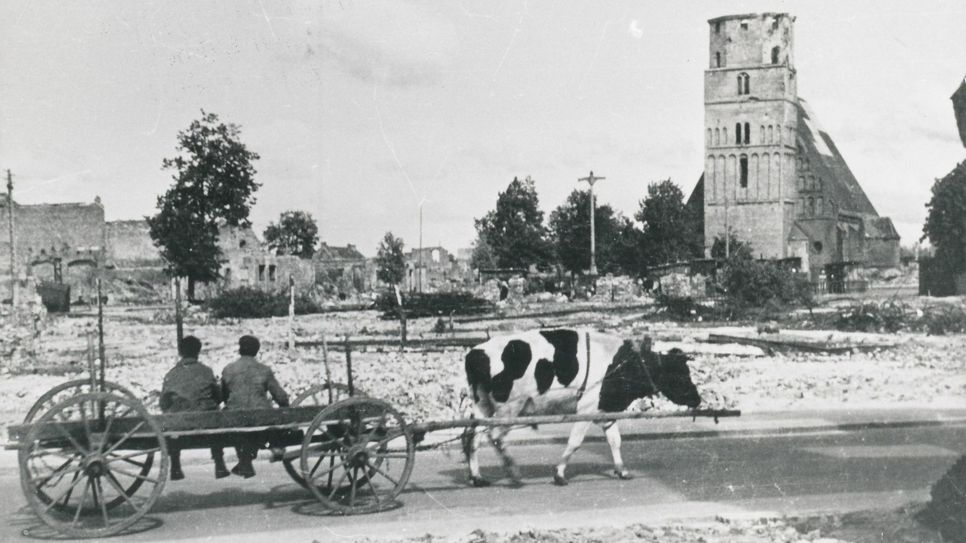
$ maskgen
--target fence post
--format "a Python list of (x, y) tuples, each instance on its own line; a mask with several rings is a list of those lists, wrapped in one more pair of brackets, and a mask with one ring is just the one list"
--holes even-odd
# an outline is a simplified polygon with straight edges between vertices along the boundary
[(405, 310), (403, 306), (402, 297), (398, 285), (394, 285), (395, 292), (397, 301), (401, 325), (400, 334), (401, 332), (401, 348), (406, 347), (407, 337), (407, 323)]
[(347, 371), (347, 384), (349, 395), (350, 397), (354, 396), (353, 375), (351, 358), (352, 354), (351, 345), (349, 341), (349, 336), (345, 336), (344, 343)]
[(328, 354), (327, 343), (324, 333), (322, 339), (322, 346), (323, 362), (325, 374), (325, 380), (328, 391), (328, 398), (330, 406), (333, 402), (333, 388), (330, 368), (328, 360)]
[(181, 340), (183, 339), (183, 319), (181, 303), (181, 297), (180, 278), (176, 277), (174, 278), (175, 285), (175, 308), (176, 330), (176, 343), (177, 347), (180, 347)]
[(290, 286), (289, 323), (288, 338), (288, 350), (294, 350), (295, 345), (294, 328), (295, 302), (295, 284), (293, 275), (290, 274), (289, 280)]

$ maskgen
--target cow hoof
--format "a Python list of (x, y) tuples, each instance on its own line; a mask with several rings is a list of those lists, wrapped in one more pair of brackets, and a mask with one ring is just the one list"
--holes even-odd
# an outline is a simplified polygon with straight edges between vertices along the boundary
[(490, 481), (479, 477), (470, 477), (470, 484), (474, 487), (478, 488), (487, 487), (491, 485)]
[(554, 485), (559, 486), (566, 486), (569, 484), (566, 478), (563, 477), (556, 473), (555, 473), (553, 477), (553, 481)]
[(634, 478), (633, 473), (632, 475), (629, 471), (623, 470), (624, 471), (615, 470), (615, 475), (616, 475), (618, 479), (625, 480), (630, 480)]

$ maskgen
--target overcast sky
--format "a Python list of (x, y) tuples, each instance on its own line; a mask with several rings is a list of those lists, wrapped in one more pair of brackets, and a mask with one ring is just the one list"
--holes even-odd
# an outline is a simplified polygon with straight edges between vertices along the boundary
[(177, 133), (206, 110), (242, 126), (243, 141), (263, 158), (256, 164), (261, 187), (252, 215), (258, 233), (286, 209), (306, 209), (318, 219), (323, 239), (330, 244), (354, 243), (371, 256), (385, 230), (403, 237), (410, 248), (418, 244), (418, 206), (423, 201), (423, 244), (458, 249), (474, 239), (473, 219), (484, 215), (514, 176), (533, 176), (545, 213), (555, 208), (590, 170), (608, 178), (597, 185), (598, 200), (632, 216), (649, 182), (671, 177), (688, 195), (702, 172), (703, 72), (708, 64), (708, 18), (728, 14), (783, 10), (795, 15), (795, 54), (800, 90), (835, 141), (880, 214), (893, 217), (906, 245), (918, 239), (932, 182), (966, 157), (957, 135), (949, 98), (966, 73), (966, 10), (965, 1), (768, 2), (516, 1), (379, 2), (179, 1), (61, 2), (6, 0), (0, 6), (0, 168), (13, 170), (16, 199), (23, 203), (103, 200), (108, 220), (138, 218), (153, 213), (156, 198), (170, 183), (170, 173), (160, 170), (162, 157), (173, 156)]

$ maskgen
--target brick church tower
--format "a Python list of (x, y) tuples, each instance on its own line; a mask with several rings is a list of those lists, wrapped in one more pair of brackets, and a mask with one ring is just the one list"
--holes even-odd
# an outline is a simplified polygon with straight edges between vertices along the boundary
[(796, 138), (798, 119), (795, 71), (793, 60), (793, 17), (786, 14), (768, 13), (755, 15), (731, 15), (710, 20), (710, 65), (705, 74), (705, 236), (707, 248), (729, 229), (739, 240), (751, 243), (756, 257), (779, 258), (794, 256), (787, 241), (794, 226), (796, 193)]
[(830, 265), (843, 265), (887, 267), (899, 265), (899, 237), (890, 219), (878, 215), (828, 134), (820, 126), (804, 100), (797, 96), (797, 77), (794, 62), (794, 17), (783, 12), (723, 16), (709, 20), (709, 66), (705, 73), (705, 172), (688, 203), (702, 210), (705, 252), (709, 254), (715, 239), (729, 232), (741, 241), (750, 243), (754, 256), (767, 259), (798, 258), (815, 279)]

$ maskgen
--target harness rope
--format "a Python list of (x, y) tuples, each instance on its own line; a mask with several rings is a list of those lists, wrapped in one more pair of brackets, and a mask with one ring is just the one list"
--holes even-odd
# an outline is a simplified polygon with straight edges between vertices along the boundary
[(585, 333), (586, 357), (585, 376), (583, 382), (577, 391), (577, 401), (579, 402), (583, 395), (585, 391), (589, 376), (589, 371), (591, 360), (590, 354), (591, 350), (589, 335), (589, 331)]

